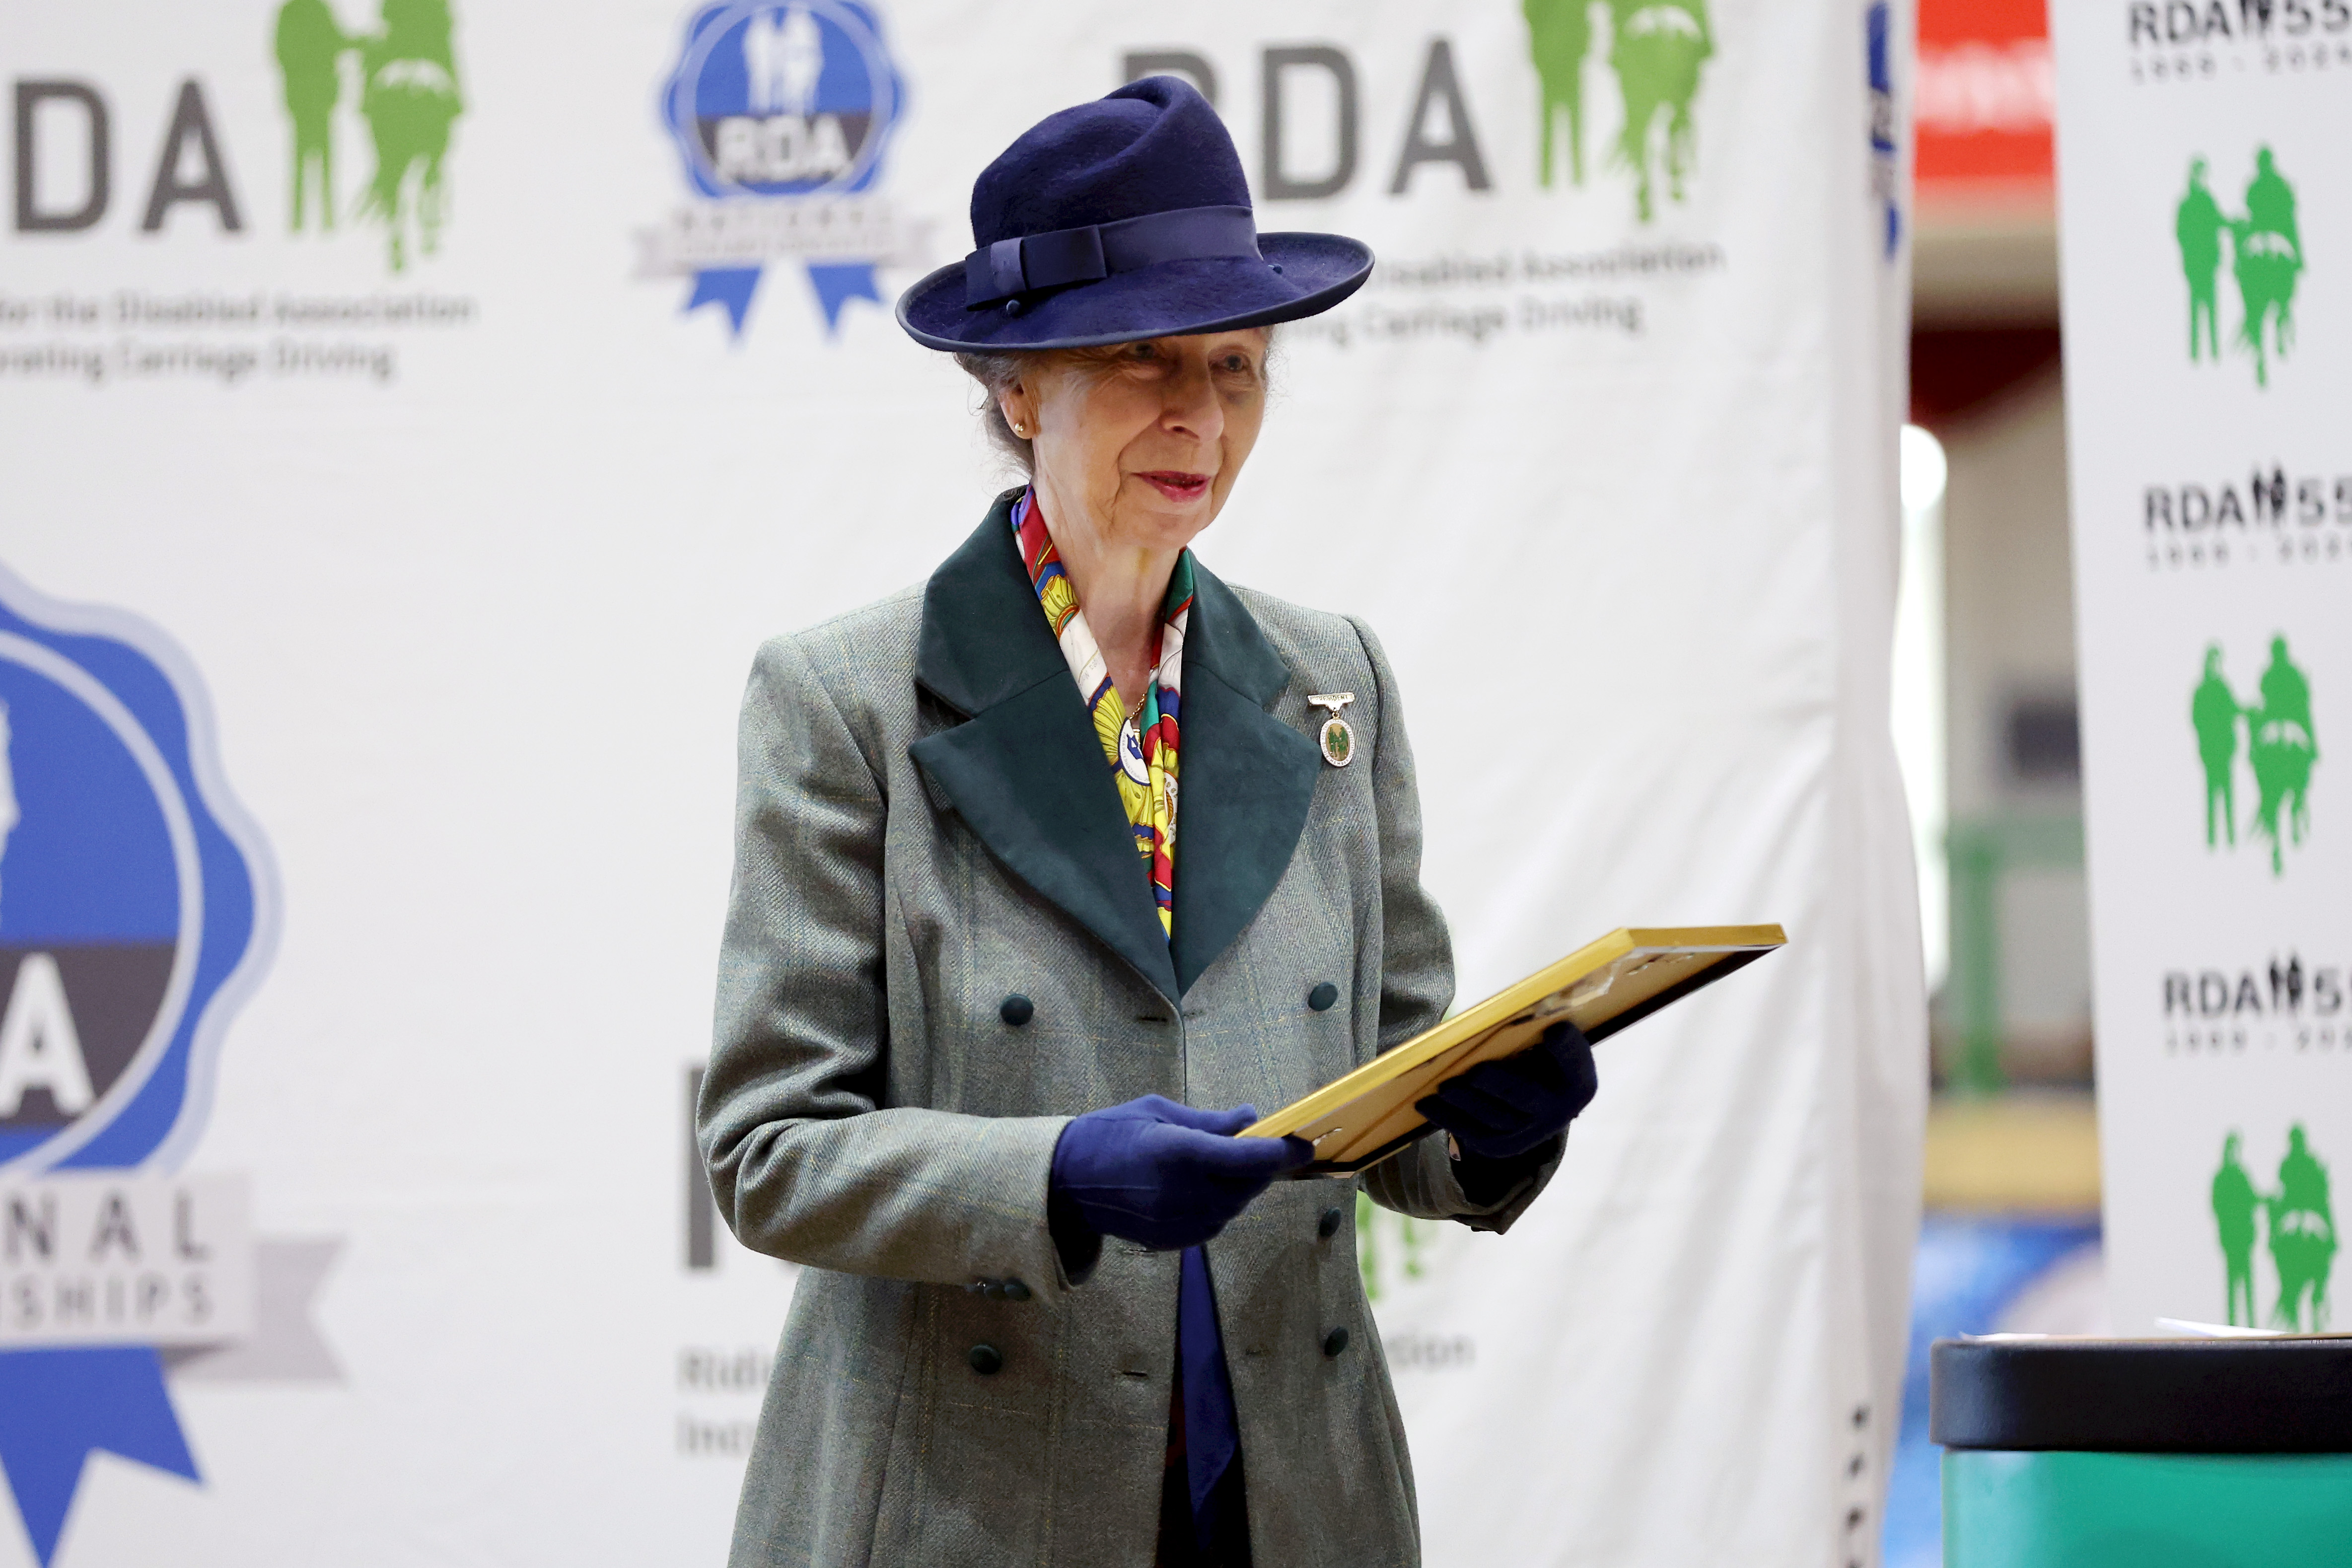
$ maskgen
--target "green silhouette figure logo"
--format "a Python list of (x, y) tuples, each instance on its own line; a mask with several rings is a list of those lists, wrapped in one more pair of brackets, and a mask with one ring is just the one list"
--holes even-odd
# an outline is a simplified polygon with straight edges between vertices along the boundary
[(2293, 335), (2292, 304), (2296, 279), (2304, 266), (2293, 188), (2276, 171), (2270, 148), (2263, 147), (2257, 153), (2257, 173), (2246, 191), (2246, 216), (2232, 221), (2234, 265), (2244, 312), (2240, 339), (2255, 352), (2258, 384), (2267, 385), (2265, 328), (2281, 358), (2288, 353)]
[(2241, 1162), (2242, 1139), (2235, 1131), (2226, 1136), (2221, 1167), (2212, 1182), (2211, 1203), (2225, 1265), (2229, 1324), (2256, 1326), (2252, 1268), (2258, 1215), (2266, 1221), (2277, 1289), (2270, 1326), (2291, 1331), (2325, 1331), (2329, 1323), (2328, 1286), (2336, 1246), (2326, 1165), (2310, 1152), (2303, 1125), (2290, 1128), (2287, 1151), (2279, 1166), (2277, 1191), (2261, 1193)]
[(2203, 674), (2191, 696), (2190, 715), (2206, 778), (2206, 833), (2209, 850), (2223, 840), (2236, 847), (2234, 775), (2240, 747), (2240, 721), (2244, 722), (2246, 760), (2255, 780), (2257, 802), (2252, 828), (2268, 839), (2273, 876), (2283, 875), (2284, 845), (2301, 846), (2308, 831), (2308, 793), (2312, 772), (2318, 757), (2307, 678), (2292, 661), (2284, 636), (2272, 639), (2270, 663), (2260, 679), (2258, 704), (2241, 705), (2221, 671), (2222, 650), (2217, 643), (2207, 647)]
[[(1654, 185), (1662, 174), (1673, 202), (1685, 200), (1685, 180), (1695, 163), (1695, 125), (1692, 113), (1704, 63), (1715, 52), (1706, 0), (1606, 0), (1610, 26), (1608, 63), (1617, 80), (1625, 113), (1612, 161), (1635, 175), (1637, 218), (1646, 225), (1655, 216)], [(1531, 58), (1540, 83), (1539, 180), (1546, 188), (1554, 184), (1555, 153), (1562, 118), (1566, 122), (1570, 181), (1583, 184), (1582, 69), (1594, 43), (1590, 0), (1522, 0)]]
[(1612, 31), (1612, 66), (1619, 80), (1626, 110), (1618, 151), (1621, 160), (1637, 172), (1637, 216), (1645, 224), (1654, 218), (1652, 132), (1663, 120), (1664, 146), (1661, 156), (1672, 197), (1678, 204), (1685, 200), (1684, 177), (1692, 161), (1695, 132), (1691, 113), (1702, 65), (1714, 52), (1705, 0), (1684, 0), (1672, 4), (1644, 4), (1638, 0), (1611, 0)]
[(2236, 845), (2234, 795), (2234, 773), (2239, 746), (2240, 705), (2221, 672), (2222, 649), (2215, 643), (2206, 648), (2204, 674), (2192, 697), (2191, 714), (2207, 780), (2206, 832), (2209, 849), (2217, 844), (2217, 819), (2231, 848)]
[(278, 14), (274, 47), (281, 75), (284, 102), (293, 132), (293, 151), (290, 229), (298, 233), (305, 226), (306, 194), (312, 182), (308, 176), (315, 168), (320, 226), (331, 230), (335, 219), (332, 167), (333, 115), (341, 95), (341, 58), (354, 42), (346, 37), (325, 0), (287, 0)]
[(404, 270), (412, 245), (429, 255), (436, 251), (444, 217), (443, 168), (453, 125), (464, 110), (452, 38), (454, 24), (448, 0), (383, 0), (378, 29), (355, 36), (341, 29), (326, 0), (287, 0), (278, 13), (276, 48), (293, 137), (291, 227), (303, 229), (314, 167), (320, 226), (332, 228), (335, 205), (331, 165), (334, 115), (342, 96), (342, 57), (356, 54), (361, 88), (358, 105), (376, 153), (376, 167), (359, 201), (357, 214), (380, 219), (386, 230), (391, 270)]
[(2192, 363), (2206, 356), (2220, 359), (2217, 303), (2219, 274), (2227, 221), (2206, 183), (2207, 162), (2200, 156), (2191, 160), (2189, 189), (2176, 211), (2176, 235), (2190, 295), (2189, 345)]
[(2300, 847), (2308, 826), (2307, 794), (2311, 771), (2318, 756), (2313, 727), (2309, 687), (2304, 673), (2291, 662), (2284, 637), (2273, 637), (2270, 664), (2261, 678), (2262, 706), (2248, 710), (2249, 758), (2258, 787), (2257, 826), (2270, 839), (2273, 875), (2282, 873), (2282, 815), (2294, 843)]
[(1561, 117), (1565, 116), (1570, 181), (1580, 187), (1584, 181), (1581, 89), (1583, 63), (1592, 42), (1590, 0), (1523, 0), (1523, 10), (1528, 29), (1530, 56), (1540, 82), (1539, 183), (1547, 189), (1554, 184), (1554, 154)]
[(452, 125), (462, 111), (451, 37), (452, 17), (446, 0), (383, 0), (383, 31), (362, 44), (363, 90), (360, 109), (369, 123), (378, 163), (361, 210), (380, 217), (389, 229), (389, 263), (395, 273), (404, 268), (406, 225), (413, 211), (422, 250), (434, 253), (443, 216), (441, 178)]
[(2235, 341), (2253, 353), (2258, 384), (2266, 387), (2270, 357), (2288, 355), (2294, 338), (2293, 299), (2305, 263), (2293, 185), (2278, 172), (2271, 148), (2257, 149), (2255, 174), (2246, 188), (2243, 216), (2226, 216), (2206, 184), (2207, 163), (2202, 157), (2191, 159), (2189, 188), (2176, 209), (2176, 237), (2190, 299), (2190, 361), (2219, 360), (2217, 301), (2222, 234), (2229, 235), (2232, 273), (2239, 287), (2242, 318)]
[(2308, 1149), (2303, 1126), (2291, 1127), (2288, 1150), (2279, 1167), (2279, 1191), (2266, 1199), (2270, 1228), (2269, 1242), (2280, 1290), (2273, 1315), (2273, 1327), (2325, 1331), (2328, 1321), (2327, 1287), (2336, 1245), (2326, 1167)]
[(2225, 1138), (2221, 1166), (2211, 1183), (2211, 1205), (2224, 1258), (2228, 1295), (2227, 1323), (2252, 1327), (2256, 1322), (2252, 1279), (2259, 1196), (2252, 1180), (2240, 1162), (2242, 1140), (2234, 1131)]

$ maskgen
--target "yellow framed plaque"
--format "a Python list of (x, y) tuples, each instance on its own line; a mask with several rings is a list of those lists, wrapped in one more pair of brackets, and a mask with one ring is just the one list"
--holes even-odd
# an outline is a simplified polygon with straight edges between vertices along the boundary
[(1782, 927), (1768, 925), (1619, 929), (1248, 1127), (1244, 1137), (1297, 1136), (1315, 1144), (1316, 1159), (1295, 1176), (1350, 1175), (1388, 1157), (1433, 1130), (1414, 1105), (1457, 1074), (1483, 1062), (1509, 1056), (1529, 1046), (1555, 1021), (1571, 1020), (1595, 1043), (1785, 944)]

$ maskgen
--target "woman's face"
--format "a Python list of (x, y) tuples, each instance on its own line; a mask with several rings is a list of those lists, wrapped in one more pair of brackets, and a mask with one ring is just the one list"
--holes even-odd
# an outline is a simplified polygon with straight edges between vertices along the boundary
[(1159, 551), (1183, 547), (1218, 514), (1257, 437), (1265, 409), (1266, 330), (1253, 328), (1208, 334), (1171, 337), (1044, 356), (1003, 397), (1007, 419), (1030, 430), (1038, 478), (1055, 527), (1095, 525), (1104, 531), (1104, 543)]

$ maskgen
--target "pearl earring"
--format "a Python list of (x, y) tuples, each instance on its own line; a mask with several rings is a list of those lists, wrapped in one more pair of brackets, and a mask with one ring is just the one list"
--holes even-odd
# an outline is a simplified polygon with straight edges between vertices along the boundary
[(1018, 437), (1026, 438), (1029, 433), (1027, 426), (1024, 423), (1015, 423), (1013, 426), (1013, 432)]

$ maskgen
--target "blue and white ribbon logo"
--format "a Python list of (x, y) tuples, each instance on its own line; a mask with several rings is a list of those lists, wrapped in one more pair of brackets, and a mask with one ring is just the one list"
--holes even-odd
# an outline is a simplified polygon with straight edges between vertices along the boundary
[(923, 237), (877, 194), (889, 136), (904, 111), (906, 90), (874, 11), (858, 0), (716, 0), (690, 18), (679, 57), (662, 90), (661, 112), (698, 201), (677, 212), (667, 226), (640, 232), (638, 277), (693, 277), (687, 310), (722, 304), (738, 336), (764, 269), (780, 263), (804, 267), (830, 332), (849, 299), (882, 300), (874, 277), (877, 267), (920, 265)]
[(254, 1252), (240, 1182), (172, 1176), (203, 1125), (221, 1038), (236, 1004), (257, 981), (275, 935), (275, 888), (262, 840), (224, 787), (202, 690), (184, 658), (156, 630), (125, 615), (47, 603), (0, 570), (0, 1464), (39, 1562), (51, 1562), (88, 1455), (100, 1449), (195, 1480), (199, 1476), (163, 1380), (167, 1356), (252, 1332)]

